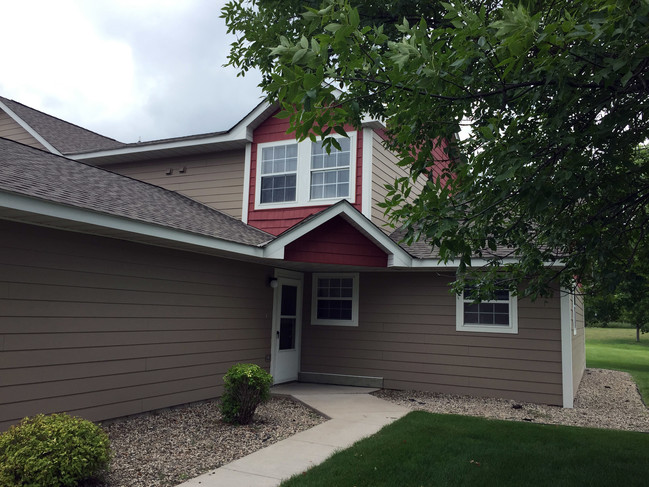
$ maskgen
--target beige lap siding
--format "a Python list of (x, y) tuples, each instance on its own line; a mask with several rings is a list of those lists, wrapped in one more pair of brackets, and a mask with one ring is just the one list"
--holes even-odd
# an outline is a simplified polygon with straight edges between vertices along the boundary
[(318, 326), (310, 324), (309, 298), (305, 299), (305, 306), (301, 371), (308, 372), (384, 377), (384, 388), (410, 389), (472, 395), (500, 397), (562, 405), (560, 322), (559, 299), (554, 299), (548, 303), (519, 300), (519, 334), (471, 333), (456, 331), (455, 296), (450, 294), (448, 284), (453, 278), (432, 273), (361, 273), (360, 278), (359, 327)]
[[(382, 229), (385, 233), (391, 233), (394, 229), (385, 225), (390, 220), (384, 214), (384, 209), (378, 206), (380, 203), (384, 202), (387, 194), (386, 184), (394, 184), (396, 178), (408, 176), (409, 172), (406, 168), (397, 165), (399, 158), (394, 154), (385, 148), (382, 143), (383, 139), (376, 132), (372, 132), (372, 151), (373, 155), (372, 176), (372, 202), (371, 221)], [(415, 196), (419, 194), (424, 184), (424, 178), (419, 178), (413, 187), (409, 201), (413, 200)]]
[(21, 126), (12, 118), (0, 108), (0, 138), (5, 138), (11, 140), (40, 149), (44, 149), (44, 146), (39, 142), (26, 130)]
[(219, 396), (222, 392), (223, 376), (229, 366), (240, 361), (256, 363), (267, 369), (266, 355), (270, 353), (272, 290), (266, 285), (272, 271), (265, 267), (116, 240), (53, 230), (0, 221), (0, 431), (24, 416), (44, 412), (67, 411), (96, 421)]
[[(242, 210), (244, 167), (244, 149), (237, 150), (192, 156), (165, 159), (153, 161), (138, 162), (106, 166), (111, 171), (175, 191), (241, 220)], [(166, 174), (171, 168), (172, 174)], [(180, 172), (184, 167), (186, 172)]]

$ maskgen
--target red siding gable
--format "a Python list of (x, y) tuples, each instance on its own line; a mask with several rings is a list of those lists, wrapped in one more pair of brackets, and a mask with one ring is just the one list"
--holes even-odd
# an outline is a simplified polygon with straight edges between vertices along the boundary
[[(329, 205), (307, 206), (299, 206), (287, 208), (271, 209), (255, 209), (255, 200), (258, 144), (284, 140), (295, 140), (294, 134), (286, 134), (289, 127), (289, 120), (274, 118), (277, 112), (262, 123), (254, 130), (251, 151), (251, 156), (248, 207), (248, 224), (272, 234), (277, 235), (290, 228), (309, 216), (326, 209)], [(355, 194), (353, 206), (361, 212), (362, 190), (362, 152), (363, 148), (362, 131), (358, 131), (356, 145)], [(353, 127), (345, 126), (345, 130), (354, 131)]]
[(376, 267), (387, 267), (387, 254), (340, 216), (336, 216), (312, 231), (289, 244), (285, 248), (284, 259), (288, 261)]

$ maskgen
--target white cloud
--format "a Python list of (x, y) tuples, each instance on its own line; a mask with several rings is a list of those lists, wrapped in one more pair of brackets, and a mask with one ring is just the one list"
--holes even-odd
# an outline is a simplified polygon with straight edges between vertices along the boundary
[(225, 25), (218, 15), (224, 1), (202, 0), (56, 0), (23, 0), (19, 2), (5, 2), (2, 16), (13, 21), (3, 23), (0, 40), (4, 46), (0, 94), (38, 109), (106, 135), (129, 142), (140, 138), (144, 140), (227, 129), (259, 102), (260, 91), (256, 87), (258, 77), (236, 78), (234, 70), (223, 68), (229, 47)]

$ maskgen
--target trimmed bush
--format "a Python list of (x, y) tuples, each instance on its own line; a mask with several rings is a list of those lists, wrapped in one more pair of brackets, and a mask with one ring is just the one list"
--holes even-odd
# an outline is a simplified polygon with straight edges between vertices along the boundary
[(259, 404), (266, 401), (270, 395), (269, 389), (273, 380), (272, 376), (255, 364), (236, 364), (230, 368), (224, 377), (225, 389), (221, 402), (221, 411), (224, 421), (243, 425), (248, 424), (252, 421), (255, 411)]
[(110, 455), (109, 438), (100, 427), (89, 421), (63, 413), (64, 414), (40, 415), (25, 418), (17, 425), (12, 426), (8, 431), (0, 435), (0, 486), (37, 486), (42, 487), (59, 486), (74, 487), (81, 481), (95, 476), (108, 466)]

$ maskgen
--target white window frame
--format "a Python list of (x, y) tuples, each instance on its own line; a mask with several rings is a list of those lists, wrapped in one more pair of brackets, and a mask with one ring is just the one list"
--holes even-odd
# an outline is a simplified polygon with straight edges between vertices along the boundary
[[(347, 326), (355, 327), (358, 326), (358, 315), (359, 277), (359, 273), (314, 273), (312, 277), (312, 290), (311, 313), (311, 324), (316, 325)], [(352, 320), (318, 319), (317, 315), (318, 293), (318, 278), (334, 278), (347, 279), (351, 278), (353, 280), (352, 297)]]
[[(355, 131), (348, 132), (350, 144), (349, 191), (349, 196), (345, 197), (311, 199), (311, 161), (312, 143), (310, 138), (300, 142), (290, 139), (257, 144), (257, 159), (255, 175), (255, 209), (269, 209), (290, 208), (308, 206), (328, 206), (344, 199), (355, 204), (356, 190), (357, 146), (357, 135)], [(296, 194), (296, 201), (268, 203), (261, 203), (261, 156), (263, 148), (285, 145), (290, 145), (296, 143), (298, 144), (297, 163)]]
[[(464, 316), (464, 306), (465, 302), (464, 295), (464, 291), (460, 295), (456, 295), (456, 331), (471, 332), (501, 333), (510, 334), (518, 334), (518, 329), (517, 296), (509, 293), (509, 325), (485, 325), (469, 323), (465, 323)], [(502, 303), (503, 301), (491, 300), (493, 301), (481, 301), (484, 303)]]

